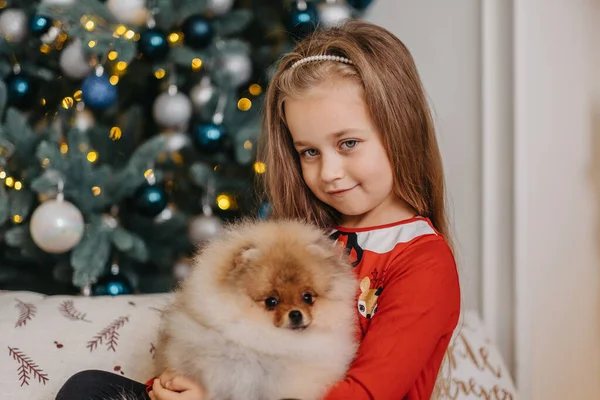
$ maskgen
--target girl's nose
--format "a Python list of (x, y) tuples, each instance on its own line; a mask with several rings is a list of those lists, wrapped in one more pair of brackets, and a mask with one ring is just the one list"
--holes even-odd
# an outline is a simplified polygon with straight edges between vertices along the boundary
[(321, 170), (321, 180), (326, 183), (330, 183), (344, 176), (344, 168), (343, 161), (340, 156), (335, 155), (331, 155), (327, 156), (323, 155), (322, 157)]

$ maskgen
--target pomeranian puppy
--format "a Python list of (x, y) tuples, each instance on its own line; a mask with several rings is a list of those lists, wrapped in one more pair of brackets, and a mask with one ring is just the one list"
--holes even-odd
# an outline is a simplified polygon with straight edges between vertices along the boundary
[(270, 400), (293, 399), (310, 400), (322, 398), (331, 386), (344, 377), (357, 349), (355, 299), (358, 286), (356, 277), (340, 248), (320, 230), (307, 224), (293, 221), (243, 221), (230, 226), (197, 255), (189, 275), (175, 292), (173, 301), (163, 313), (156, 350), (156, 376), (168, 369), (197, 381), (205, 387), (210, 400)]

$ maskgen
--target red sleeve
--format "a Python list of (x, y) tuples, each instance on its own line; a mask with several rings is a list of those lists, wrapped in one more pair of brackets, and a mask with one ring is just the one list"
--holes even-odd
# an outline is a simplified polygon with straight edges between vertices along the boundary
[[(440, 236), (418, 238), (393, 260), (384, 282), (384, 288), (379, 299), (377, 312), (374, 316), (360, 346), (356, 357), (347, 374), (346, 379), (338, 383), (326, 396), (325, 400), (352, 400), (373, 399), (382, 400), (401, 399), (410, 391), (418, 377), (429, 367), (433, 368), (433, 373), (429, 374), (431, 382), (425, 385), (425, 390), (432, 388), (447, 345), (440, 345), (443, 337), (448, 340), (458, 321), (460, 310), (460, 291), (454, 258), (447, 244)], [(439, 356), (439, 362), (435, 361), (434, 353)]]

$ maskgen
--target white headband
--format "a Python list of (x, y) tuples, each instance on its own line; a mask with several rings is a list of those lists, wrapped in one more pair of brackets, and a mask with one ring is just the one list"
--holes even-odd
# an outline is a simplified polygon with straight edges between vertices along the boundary
[(315, 61), (335, 61), (344, 63), (349, 64), (354, 64), (351, 60), (347, 58), (339, 56), (327, 55), (314, 55), (316, 56), (311, 56), (303, 58), (295, 62), (291, 67), (293, 69), (302, 64)]

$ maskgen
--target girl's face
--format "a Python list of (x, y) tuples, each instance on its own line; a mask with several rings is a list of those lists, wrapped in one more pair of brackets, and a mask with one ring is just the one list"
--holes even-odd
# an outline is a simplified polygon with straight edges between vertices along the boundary
[(303, 179), (315, 196), (342, 214), (342, 225), (349, 227), (364, 227), (385, 224), (413, 216), (406, 204), (393, 194), (393, 173), (391, 165), (378, 133), (373, 125), (363, 98), (362, 88), (352, 81), (340, 79), (332, 79), (309, 90), (304, 97), (286, 99), (284, 104), (286, 119), (296, 150), (300, 156)]

